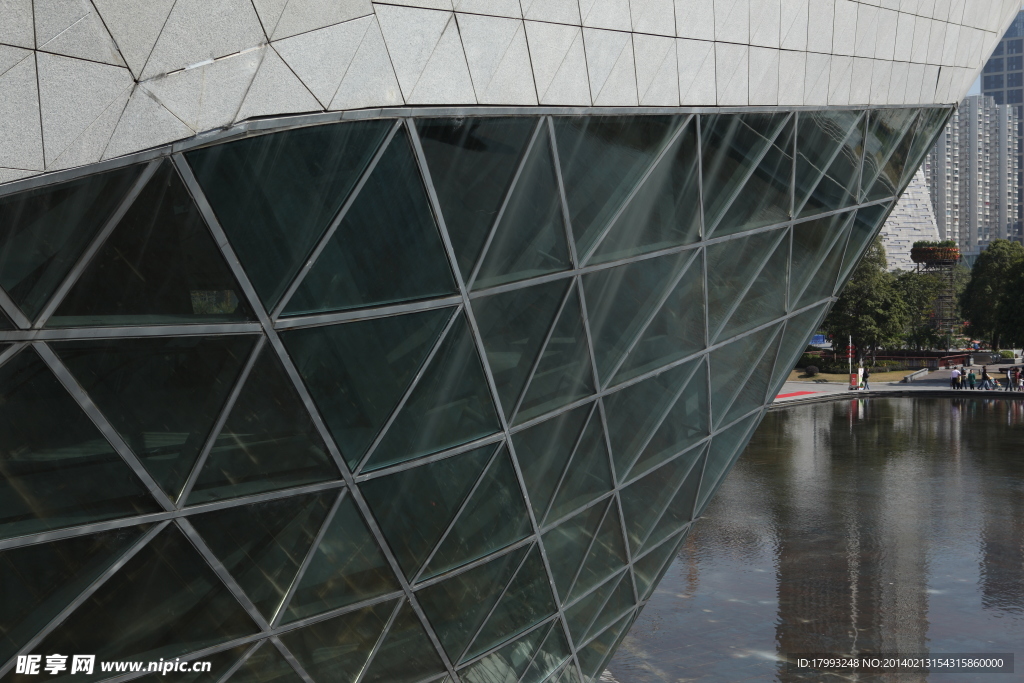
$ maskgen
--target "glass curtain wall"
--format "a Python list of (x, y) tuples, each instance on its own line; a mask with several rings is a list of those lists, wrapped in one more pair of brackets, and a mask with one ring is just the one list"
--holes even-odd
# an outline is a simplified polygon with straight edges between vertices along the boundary
[[(598, 676), (725, 474), (949, 114), (949, 108), (706, 114), (379, 119), (305, 126), (179, 152), (0, 196), (0, 675), (5, 683), (34, 681), (20, 655), (97, 655), (93, 672), (54, 669), (53, 679), (151, 678), (144, 667), (160, 660), (211, 661), (212, 671), (177, 674), (190, 683), (577, 682)], [(111, 672), (102, 662), (142, 661), (143, 672)]]

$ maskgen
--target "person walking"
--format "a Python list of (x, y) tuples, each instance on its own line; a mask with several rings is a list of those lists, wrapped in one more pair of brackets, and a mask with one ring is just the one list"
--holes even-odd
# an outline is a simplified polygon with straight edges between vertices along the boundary
[(1005, 371), (1006, 379), (1006, 384), (1005, 391), (1012, 391), (1015, 384), (1014, 377), (1014, 369), (1011, 367)]
[(976, 386), (976, 376), (974, 371), (972, 367), (968, 375), (968, 382), (970, 390), (975, 390)]
[(869, 380), (870, 376), (870, 372), (868, 368), (865, 368), (863, 374), (863, 390), (870, 391)]
[(953, 367), (950, 376), (951, 388), (954, 390), (960, 389), (959, 384), (960, 372), (955, 365)]
[(987, 371), (987, 366), (983, 366), (981, 376), (981, 390), (990, 390), (994, 387), (992, 385), (991, 378)]

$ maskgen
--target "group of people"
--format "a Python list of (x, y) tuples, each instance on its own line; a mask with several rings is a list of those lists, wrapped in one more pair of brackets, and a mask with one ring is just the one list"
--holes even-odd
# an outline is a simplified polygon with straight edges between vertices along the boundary
[(951, 372), (951, 387), (955, 390), (974, 389), (979, 388), (983, 390), (995, 390), (1001, 387), (1006, 391), (1024, 391), (1024, 369), (1015, 367), (1008, 367), (1005, 371), (1005, 377), (1002, 384), (989, 373), (986, 366), (982, 367), (980, 377), (976, 374), (973, 368), (969, 369), (963, 366), (958, 367), (954, 366)]

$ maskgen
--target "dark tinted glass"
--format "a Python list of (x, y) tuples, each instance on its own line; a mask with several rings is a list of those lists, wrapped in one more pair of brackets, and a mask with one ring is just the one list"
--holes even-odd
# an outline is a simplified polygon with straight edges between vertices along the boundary
[[(178, 683), (217, 683), (229, 669), (233, 665), (253, 646), (250, 642), (212, 654), (191, 657), (190, 661), (200, 661), (209, 662), (210, 666), (209, 671), (185, 671), (177, 673)], [(164, 673), (156, 672), (137, 679), (146, 683), (156, 683), (163, 680)]]
[(137, 165), (73, 181), (0, 198), (0, 285), (29, 318), (34, 319), (130, 189), (144, 166)]
[(160, 510), (136, 476), (104, 438), (34, 351), (26, 349), (0, 367), (0, 464), (4, 475), (0, 480), (0, 537), (16, 536), (57, 528)]
[[(915, 121), (913, 132), (914, 137), (907, 158), (900, 187), (901, 193), (921, 164), (923, 158), (934, 144), (936, 137), (944, 128), (952, 110), (947, 108), (923, 109)], [(1012, 74), (1015, 78), (1020, 79), (1022, 74)]]
[(3, 609), (0, 613), (0, 660), (8, 660), (76, 597), (118, 559), (140, 536), (145, 527), (133, 527), (65, 540), (28, 546), (0, 552), (0, 594), (3, 598)]
[(403, 128), (393, 139), (339, 226), (286, 306), (285, 313), (289, 315), (351, 308), (433, 297), (453, 293), (456, 289), (448, 261), (406, 133)]
[(232, 683), (302, 683), (302, 680), (272, 642), (268, 639), (248, 658), (228, 680)]
[(114, 339), (65, 342), (52, 345), (54, 350), (154, 478), (172, 498), (177, 498), (255, 342), (254, 336), (233, 336), (150, 339)]
[[(522, 679), (523, 683), (538, 683), (547, 679), (548, 675), (570, 656), (570, 650), (559, 620), (555, 621), (548, 634), (535, 655)], [(573, 664), (569, 663), (568, 670), (572, 670)]]
[(583, 429), (595, 407), (591, 404), (566, 412), (514, 435), (513, 441), (517, 457), (535, 515), (539, 520), (543, 520), (561, 480), (562, 475), (579, 442)]
[(913, 137), (912, 128), (917, 113), (916, 109), (882, 109), (870, 111), (868, 124), (861, 184), (861, 201), (870, 201), (896, 195), (898, 190)]
[(52, 326), (131, 325), (161, 323), (205, 323), (255, 319), (252, 312), (183, 183), (169, 161), (165, 160), (47, 323)]
[(545, 518), (545, 522), (555, 520), (566, 515), (611, 489), (613, 485), (607, 447), (599, 411), (594, 411), (577, 444), (570, 461), (561, 476), (556, 493)]
[(852, 274), (853, 270), (860, 261), (872, 239), (877, 235), (890, 211), (894, 207), (895, 203), (885, 203), (859, 209), (850, 230), (850, 236), (845, 249), (842, 266), (836, 286), (836, 294), (842, 289)]
[[(596, 677), (611, 658), (622, 639), (628, 631), (635, 614), (631, 613), (622, 618), (594, 639), (578, 652), (578, 657), (584, 676), (589, 677)], [(571, 683), (578, 680), (578, 676), (573, 669), (567, 668), (558, 683)]]
[(711, 403), (713, 414), (713, 426), (717, 428), (722, 422), (739, 393), (746, 389), (746, 382), (773, 339), (777, 330), (777, 326), (773, 326), (746, 336), (714, 351), (709, 354), (710, 372)]
[(663, 148), (680, 122), (679, 117), (649, 116), (599, 116), (555, 119), (554, 126), (574, 237), (581, 257), (590, 250), (601, 233)]
[(653, 527), (642, 547), (646, 549), (654, 546), (670, 536), (675, 535), (694, 519), (695, 504), (704, 468), (704, 453), (707, 449), (703, 447), (691, 451), (680, 458), (691, 463), (692, 467), (667, 508)]
[(339, 210), (392, 123), (388, 121), (377, 120), (309, 127), (227, 143), (189, 152), (186, 156), (235, 251), (265, 306), (273, 309), (289, 283)]
[(564, 610), (570, 634), (572, 635), (574, 643), (582, 643), (591, 631), (591, 627), (621, 583), (624, 577), (628, 577), (628, 572), (621, 572)]
[[(753, 355), (750, 359), (753, 368), (749, 372), (739, 389), (731, 406), (718, 425), (726, 424), (764, 405), (778, 354), (778, 350), (781, 339), (781, 325), (776, 325), (770, 328), (772, 335), (761, 353), (759, 360), (754, 361), (758, 354)], [(712, 363), (712, 376), (715, 371), (715, 359)], [(714, 418), (718, 420), (720, 415), (717, 411)], [(713, 387), (715, 381), (713, 377)]]
[(844, 213), (796, 224), (793, 229), (792, 240), (792, 265), (790, 285), (790, 308), (794, 309), (831, 295), (845, 249), (846, 239), (852, 213)]
[(759, 233), (743, 238), (710, 245), (706, 248), (707, 268), (708, 321), (710, 341), (714, 343), (722, 333), (730, 317), (742, 303), (743, 298), (754, 285), (779, 243), (788, 234), (785, 228)]
[(0, 313), (0, 330), (11, 330), (16, 329), (12, 322), (9, 319), (1, 310)]
[(855, 203), (859, 181), (865, 122), (865, 113), (853, 110), (798, 112), (796, 176), (796, 192), (797, 214), (801, 217), (848, 207)]
[(355, 468), (413, 379), (452, 313), (451, 308), (336, 325), (315, 327), (285, 332), (281, 336), (335, 441), (350, 467)]
[(472, 288), (477, 289), (566, 269), (571, 266), (560, 199), (549, 137), (543, 134), (537, 137), (505, 206), (488, 246)]
[(410, 604), (404, 604), (375, 656), (362, 679), (366, 683), (415, 683), (444, 672), (445, 667)]
[[(651, 472), (627, 487), (621, 493), (622, 507), (630, 546), (634, 553), (638, 553), (647, 541), (655, 526), (672, 503), (678, 492), (686, 488), (686, 480), (690, 480), (689, 473), (693, 473), (694, 488), (700, 480), (701, 468), (693, 468), (698, 458), (682, 456)], [(694, 492), (689, 498), (689, 507), (684, 512), (692, 518)], [(697, 456), (702, 454), (698, 452), (691, 451)]]
[(773, 375), (772, 384), (768, 396), (774, 398), (789, 375), (815, 333), (823, 317), (827, 304), (822, 304), (786, 321), (786, 326), (781, 343), (779, 355)]
[[(161, 658), (167, 659), (256, 633), (258, 629), (242, 608), (181, 532), (172, 525), (164, 530), (96, 591), (66, 620), (40, 644), (39, 651), (49, 653), (95, 653), (98, 661), (122, 660), (155, 661)], [(96, 680), (106, 676), (97, 664), (93, 675), (67, 674), (53, 678), (74, 681)]]
[(789, 231), (784, 229), (773, 250), (723, 326), (718, 338), (731, 337), (749, 330), (782, 316), (786, 311), (786, 293), (789, 277), (790, 245)]
[(543, 640), (550, 630), (551, 625), (545, 625), (532, 631), (518, 640), (510, 643), (496, 651), (459, 671), (460, 678), (467, 683), (492, 683), (495, 679), (499, 681), (518, 681), (530, 664)]
[(303, 403), (269, 344), (263, 348), (206, 461), (188, 500), (192, 504), (338, 478), (339, 474)]
[(266, 618), (271, 621), (279, 609), (286, 593), (337, 495), (336, 490), (226, 509), (190, 517), (190, 521), (216, 556)]
[(730, 427), (713, 438), (710, 446), (697, 501), (695, 516), (701, 515), (717, 487), (740, 453), (747, 442), (750, 430), (759, 420), (759, 415), (753, 415)]
[(542, 538), (551, 571), (560, 600), (565, 603), (587, 555), (598, 529), (604, 520), (610, 505), (602, 503), (586, 509), (570, 519), (547, 531)]
[(374, 605), (282, 634), (281, 639), (305, 671), (316, 681), (354, 681), (363, 669), (373, 649), (395, 609), (397, 600)]
[(676, 551), (685, 537), (685, 533), (682, 536), (671, 538), (664, 542), (634, 562), (633, 571), (638, 593), (641, 600), (646, 600), (654, 587), (660, 581), (662, 574), (674, 558)]
[(618, 508), (613, 499), (609, 504), (605, 515), (581, 566), (568, 596), (568, 600), (573, 600), (589, 591), (614, 573), (626, 566), (627, 557)]
[(692, 446), (709, 434), (708, 389), (706, 367), (702, 362), (637, 459), (627, 476), (634, 477), (639, 475)]
[(532, 118), (494, 118), (417, 119), (417, 128), (432, 180), (463, 278), (468, 279), (501, 207), (520, 162), (524, 150), (538, 122)]

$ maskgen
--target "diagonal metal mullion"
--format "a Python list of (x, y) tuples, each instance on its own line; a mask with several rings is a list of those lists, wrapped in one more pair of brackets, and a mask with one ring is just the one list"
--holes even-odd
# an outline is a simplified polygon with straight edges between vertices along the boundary
[(518, 165), (515, 173), (497, 214), (491, 226), (487, 236), (470, 274), (466, 281), (466, 290), (471, 290), (478, 276), (507, 208), (512, 196), (518, 185), (522, 174), (528, 162), (540, 133), (543, 123), (542, 117), (536, 124)]
[(571, 226), (571, 213), (569, 209), (560, 159), (560, 153), (558, 148), (557, 139), (554, 128), (553, 120), (549, 115), (542, 118), (546, 126), (553, 157), (556, 183), (561, 205), (563, 220), (563, 225), (569, 251), (571, 262), (576, 269), (580, 268), (581, 264), (577, 254), (575, 238)]
[[(541, 639), (523, 670), (523, 672), (514, 683), (521, 683), (528, 674), (531, 667), (542, 650), (544, 645), (550, 636), (554, 628), (560, 628), (557, 617), (541, 623), (538, 627), (544, 625), (549, 627), (543, 638)], [(561, 665), (561, 663), (555, 667), (556, 671)]]
[(12, 656), (8, 662), (0, 667), (0, 678), (4, 677), (14, 665), (18, 656), (30, 653), (39, 645), (68, 617), (83, 604), (116, 573), (136, 555), (159, 533), (171, 522), (162, 522), (147, 531), (137, 540), (115, 561), (105, 570), (88, 586), (83, 590), (63, 609), (56, 615)]
[(655, 470), (663, 467), (684, 456), (691, 454), (693, 451), (698, 450), (706, 445), (710, 442), (712, 435), (709, 433), (693, 443), (679, 450), (664, 460), (656, 466), (628, 479), (624, 480), (622, 485), (622, 489), (626, 489)]
[(390, 634), (390, 631), (394, 624), (405, 602), (405, 598), (400, 598), (397, 602), (385, 625), (370, 651), (361, 669), (353, 683), (360, 683), (372, 665), (382, 646)]
[[(609, 497), (609, 506), (606, 506), (597, 525), (595, 526), (592, 538), (588, 544), (587, 549), (583, 555), (579, 566), (573, 576), (572, 580), (566, 589), (565, 594), (560, 601), (560, 603), (568, 605), (570, 596), (589, 557), (595, 543), (599, 535), (610, 509), (611, 497)], [(572, 602), (578, 602), (578, 599)]]
[[(580, 646), (581, 649), (585, 647), (602, 635), (610, 628), (615, 627), (613, 626), (636, 609), (636, 604), (615, 615), (610, 624), (596, 633), (592, 634), (588, 632), (586, 637)], [(594, 619), (588, 627), (588, 631), (597, 621), (596, 615)]]
[(346, 491), (342, 490), (336, 496), (334, 501), (312, 542), (278, 608), (270, 623), (271, 628), (279, 627), (287, 608), (311, 563), (345, 496)]
[(265, 643), (265, 640), (258, 640), (235, 662), (217, 679), (217, 683), (226, 683), (251, 657), (259, 647)]
[(15, 356), (29, 344), (22, 342), (13, 343), (10, 347), (9, 347), (0, 351), (0, 368), (7, 362)]
[(272, 636), (269, 640), (298, 676), (306, 683), (316, 683), (293, 654), (281, 640), (276, 636)]
[[(783, 120), (776, 131), (769, 137), (760, 134), (755, 131), (761, 137), (768, 140), (768, 144), (764, 148), (750, 165), (749, 169), (742, 177), (741, 181), (735, 187), (716, 220), (708, 228), (708, 232), (713, 233), (741, 193), (750, 179), (758, 169), (761, 163), (770, 151), (792, 117), (792, 112), (783, 119)], [(709, 235), (705, 234), (705, 238)]]
[[(767, 352), (767, 348), (762, 350), (756, 361), (750, 364), (748, 369), (743, 373), (742, 381), (738, 383), (739, 388), (735, 390), (727, 404), (721, 408), (720, 413), (724, 418), (738, 398), (746, 384), (757, 368), (757, 366), (764, 357)], [(778, 337), (779, 331), (776, 334), (769, 343), (769, 345)], [(709, 395), (709, 406), (712, 402)], [(773, 321), (776, 325), (781, 321)], [(714, 421), (712, 425), (714, 428)]]
[[(680, 482), (674, 489), (665, 508), (659, 514), (644, 535), (642, 540), (638, 544), (638, 549), (642, 549), (649, 539), (660, 522), (668, 512), (679, 493), (688, 480), (690, 475), (692, 474), (697, 463), (695, 461), (687, 470), (685, 474), (681, 477)], [(705, 453), (710, 442), (704, 446)], [(698, 456), (698, 463), (700, 458)]]
[[(835, 161), (842, 152), (848, 140), (857, 132), (858, 126), (868, 113), (865, 111), (858, 116), (854, 124), (846, 133), (821, 169), (817, 179), (799, 206), (795, 205), (795, 194), (796, 190), (794, 178), (793, 185), (794, 209), (792, 213), (794, 217), (803, 209), (813, 193), (818, 187), (823, 179), (828, 176), (828, 172)], [(794, 154), (794, 170), (796, 163), (797, 155), (800, 153), (798, 148), (795, 156)], [(819, 169), (809, 162), (807, 163), (817, 170)], [(793, 135), (796, 141), (799, 135)]]
[(44, 342), (33, 342), (31, 345), (56, 378), (71, 396), (121, 458), (135, 474), (164, 511), (174, 510), (174, 504), (93, 401), (52, 349)]
[[(622, 483), (618, 478), (606, 412), (603, 399), (597, 399), (598, 407), (609, 465), (613, 486), (613, 500), (611, 504), (616, 506), (616, 512), (619, 522), (619, 530), (621, 534), (626, 554), (627, 563), (632, 563), (632, 556), (628, 540), (628, 533), (621, 498)], [(635, 603), (639, 601), (639, 593), (637, 589), (635, 578), (631, 575)], [(689, 379), (684, 385), (688, 383)]]
[[(917, 118), (918, 114), (914, 114), (909, 124), (897, 141), (892, 145), (878, 165), (878, 173), (874, 174), (867, 186), (869, 190), (882, 174), (886, 165), (892, 158), (895, 152), (906, 136), (910, 133)], [(861, 192), (865, 190), (863, 186), (863, 172), (861, 176), (862, 183)], [(865, 137), (870, 131), (869, 126), (866, 130)], [(866, 144), (864, 157), (866, 157)]]
[(461, 304), (454, 309), (454, 310), (414, 377), (398, 402), (353, 471), (353, 475), (358, 475), (367, 464), (382, 441), (426, 374), (459, 318)]
[(122, 199), (115, 210), (65, 277), (39, 315), (33, 327), (37, 329), (42, 328), (61, 303), (105, 242), (117, 226), (164, 160), (156, 159), (147, 164), (131, 188)]
[(501, 591), (496, 600), (479, 625), (458, 658), (457, 663), (461, 663), (477, 639), (491, 617), (495, 612), (511, 586), (512, 586), (529, 557), (533, 549), (531, 547), (526, 549), (522, 559), (520, 560), (511, 576)]
[(262, 334), (257, 340), (251, 353), (242, 369), (217, 418), (208, 435), (200, 454), (192, 468), (188, 478), (177, 499), (176, 508), (181, 509), (185, 504), (222, 430), (240, 395), (257, 360), (265, 345), (266, 339)]
[(274, 308), (268, 312), (272, 320), (277, 320), (282, 314), (293, 296), (334, 235), (370, 177), (375, 170), (380, 160), (392, 142), (401, 125), (401, 121), (395, 121), (385, 136), (365, 169), (338, 212), (307, 258), (302, 267), (298, 271)]
[(366, 481), (388, 476), (424, 465), (448, 459), (490, 445), (504, 441), (504, 434), (499, 431), (492, 434), (425, 456), (378, 469), (374, 469), (368, 472), (355, 476), (356, 483), (360, 484)]
[(31, 321), (22, 312), (1, 286), (0, 289), (0, 316), (5, 313), (10, 320), (12, 321), (19, 330), (26, 330), (31, 328)]
[(574, 286), (570, 283), (553, 318), (527, 376), (523, 387), (509, 415), (508, 422), (513, 422), (525, 398), (546, 350), (553, 335), (555, 329), (573, 292)]
[(585, 423), (576, 437), (565, 464), (563, 466), (558, 479), (554, 488), (550, 499), (545, 507), (543, 515), (538, 519), (542, 525), (550, 513), (559, 492), (566, 478), (576, 454), (589, 426), (595, 418), (598, 402), (595, 401), (591, 408)]
[(463, 302), (460, 296), (455, 295), (437, 298), (392, 304), (383, 306), (300, 316), (290, 316), (286, 318), (282, 318), (274, 322), (275, 329), (279, 331), (333, 325), (346, 322), (370, 320), (396, 316), (408, 313), (452, 307)]
[(557, 620), (557, 615), (551, 614), (528, 628), (478, 654), (460, 661), (460, 668), (464, 670), (473, 665), (495, 654), (506, 646), (520, 642), (533, 633), (546, 627), (550, 626), (553, 621)]
[(668, 299), (672, 295), (682, 279), (687, 274), (695, 259), (697, 253), (695, 249), (687, 261), (680, 269), (679, 273), (673, 277), (666, 289), (659, 297), (651, 311), (641, 325), (633, 340), (622, 354), (619, 359), (609, 372), (607, 380), (602, 386), (608, 386), (625, 361), (632, 352), (664, 306)]
[[(843, 236), (847, 236), (850, 225), (856, 215), (856, 210), (852, 210), (850, 215), (841, 227), (835, 231), (836, 235), (832, 236), (827, 248), (823, 250), (821, 258), (815, 262), (810, 270), (813, 271), (813, 275), (807, 279), (803, 286), (794, 294), (791, 290), (789, 293), (789, 303), (791, 304), (799, 299), (807, 289), (822, 266), (832, 250)], [(792, 281), (793, 272), (792, 265), (792, 242), (795, 235), (796, 225), (792, 228), (793, 236), (791, 240), (790, 269), (790, 276), (789, 280)]]
[[(601, 588), (615, 581), (615, 585), (601, 603), (601, 607), (596, 610), (585, 628), (578, 649), (583, 649), (594, 638), (588, 638), (591, 634), (592, 630), (621, 583), (631, 573), (628, 566), (621, 570), (617, 577), (613, 575), (580, 598), (573, 603), (578, 604), (586, 597), (594, 594)], [(621, 615), (617, 615), (612, 621), (613, 625)], [(598, 633), (603, 633), (605, 629), (601, 629)], [(630, 608), (635, 609), (635, 603)]]
[(462, 501), (433, 548), (417, 570), (411, 581), (415, 586), (443, 543), (454, 528), (476, 492), (483, 482), (499, 456), (500, 448), (495, 449), (465, 497)]
[(682, 121), (670, 135), (640, 178), (598, 234), (593, 244), (581, 258), (581, 263), (586, 263), (592, 258), (615, 224), (666, 157), (681, 137), (694, 116), (691, 114)]

